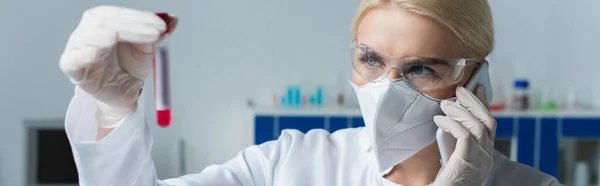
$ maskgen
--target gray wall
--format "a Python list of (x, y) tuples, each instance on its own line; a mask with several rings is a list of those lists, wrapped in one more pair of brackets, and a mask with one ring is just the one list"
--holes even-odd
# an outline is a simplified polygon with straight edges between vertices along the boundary
[[(25, 129), (22, 122), (27, 119), (54, 119), (63, 117), (74, 88), (59, 70), (58, 60), (70, 32), (75, 28), (83, 11), (99, 4), (111, 4), (155, 11), (176, 12), (181, 18), (176, 34), (170, 39), (172, 55), (174, 115), (173, 126), (160, 130), (154, 122), (154, 112), (147, 113), (155, 138), (154, 156), (160, 178), (178, 176), (177, 140), (184, 139), (189, 147), (187, 172), (199, 172), (208, 164), (221, 163), (237, 154), (240, 149), (252, 143), (251, 111), (244, 104), (248, 97), (269, 99), (273, 91), (290, 83), (306, 85), (339, 85), (338, 77), (341, 73), (349, 79), (350, 68), (348, 47), (351, 20), (359, 0), (343, 1), (321, 1), (317, 0), (297, 1), (163, 1), (152, 0), (56, 1), (7, 0), (0, 3), (0, 16), (4, 19), (0, 31), (0, 135), (0, 185), (23, 185), (25, 180)], [(553, 0), (492, 0), (492, 6), (497, 26), (497, 49), (493, 56), (493, 76), (508, 89), (514, 76), (531, 78), (535, 94), (546, 84), (561, 97), (560, 93), (570, 85), (588, 92), (582, 92), (582, 97), (600, 107), (599, 84), (600, 74), (593, 71), (599, 67), (594, 55), (600, 48), (595, 42), (600, 38), (597, 34), (600, 28), (594, 8), (600, 6), (600, 1), (588, 0), (563, 1)], [(147, 111), (152, 111), (152, 96), (147, 96)]]

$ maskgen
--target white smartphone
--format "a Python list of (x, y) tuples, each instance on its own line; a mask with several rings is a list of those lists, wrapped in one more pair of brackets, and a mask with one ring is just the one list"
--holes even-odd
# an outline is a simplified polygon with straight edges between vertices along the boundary
[[(471, 80), (466, 84), (465, 88), (470, 89), (474, 94), (478, 84), (479, 85), (483, 85), (485, 89), (485, 96), (486, 100), (480, 100), (484, 103), (490, 104), (492, 100), (492, 89), (491, 84), (488, 67), (488, 63), (482, 63), (475, 71), (472, 76)], [(442, 135), (444, 131), (438, 129), (436, 133), (436, 140), (437, 140), (441, 156), (442, 166), (444, 166), (454, 151), (456, 143), (456, 139), (451, 135)]]

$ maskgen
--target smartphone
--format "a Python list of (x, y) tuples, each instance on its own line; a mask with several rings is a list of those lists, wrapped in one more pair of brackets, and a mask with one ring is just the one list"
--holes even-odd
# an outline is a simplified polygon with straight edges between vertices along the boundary
[[(492, 100), (491, 101), (492, 95), (492, 90), (490, 78), (489, 73), (488, 63), (481, 63), (479, 67), (475, 70), (470, 81), (466, 84), (465, 88), (475, 93), (477, 85), (483, 85), (485, 89), (485, 96), (486, 100), (479, 100), (485, 103), (490, 104)], [(446, 164), (448, 160), (454, 151), (456, 143), (456, 138), (449, 134), (447, 135), (441, 135), (446, 132), (438, 129), (436, 133), (436, 140), (437, 140), (441, 156), (442, 166)]]

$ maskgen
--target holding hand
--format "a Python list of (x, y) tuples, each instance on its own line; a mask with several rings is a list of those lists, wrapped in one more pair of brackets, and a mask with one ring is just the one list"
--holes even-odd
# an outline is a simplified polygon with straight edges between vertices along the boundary
[(441, 107), (446, 116), (435, 116), (434, 121), (441, 130), (445, 131), (443, 135), (451, 135), (457, 139), (455, 149), (444, 166), (434, 182), (435, 186), (439, 185), (464, 186), (468, 185), (479, 186), (483, 185), (493, 165), (494, 153), (494, 143), (496, 127), (496, 121), (483, 103), (467, 89), (459, 87), (456, 92), (457, 102), (446, 101), (442, 101)]
[(143, 82), (150, 72), (156, 43), (161, 39), (161, 35), (167, 30), (167, 25), (161, 18), (154, 13), (118, 7), (106, 6), (100, 6), (85, 11), (79, 24), (70, 37), (60, 61), (60, 68), (78, 88), (88, 93), (98, 101), (98, 107), (97, 118), (99, 125), (105, 128), (113, 128), (119, 120), (123, 118), (135, 108)]

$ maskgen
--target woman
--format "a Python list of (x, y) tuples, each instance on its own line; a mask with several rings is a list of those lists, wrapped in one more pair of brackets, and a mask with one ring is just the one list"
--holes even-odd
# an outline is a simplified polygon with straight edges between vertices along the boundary
[[(357, 95), (366, 127), (342, 130), (332, 134), (322, 130), (314, 130), (304, 134), (294, 130), (283, 131), (279, 139), (245, 149), (236, 157), (222, 165), (209, 166), (200, 173), (157, 182), (153, 161), (150, 156), (152, 140), (144, 119), (143, 110), (138, 105), (139, 92), (150, 69), (154, 46), (168, 26), (153, 13), (117, 7), (96, 7), (85, 12), (81, 22), (70, 38), (60, 63), (62, 69), (76, 86), (76, 92), (67, 112), (66, 128), (74, 154), (82, 185), (261, 185), (406, 185), (560, 185), (554, 178), (524, 165), (512, 162), (492, 148), (496, 123), (480, 100), (489, 100), (487, 65), (484, 59), (493, 49), (493, 29), (489, 6), (486, 0), (362, 0), (353, 25), (352, 52), (352, 83)], [(477, 92), (477, 97), (470, 92)]]

